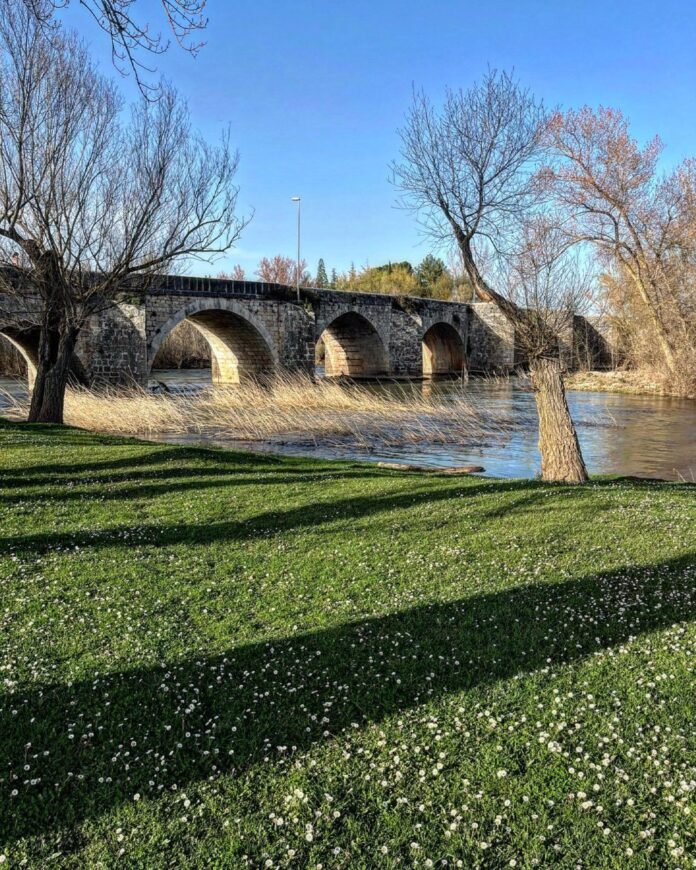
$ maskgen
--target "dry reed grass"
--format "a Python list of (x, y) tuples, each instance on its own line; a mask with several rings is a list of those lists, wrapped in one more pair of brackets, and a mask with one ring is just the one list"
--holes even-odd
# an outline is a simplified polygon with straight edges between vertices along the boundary
[[(197, 392), (152, 393), (140, 388), (94, 392), (84, 389), (71, 389), (66, 396), (65, 422), (73, 426), (106, 433), (148, 436), (159, 435), (203, 435), (243, 441), (304, 440), (326, 444), (350, 442), (366, 450), (378, 444), (393, 446), (410, 443), (451, 444), (478, 444), (505, 436), (503, 425), (479, 412), (467, 400), (445, 401), (417, 394), (407, 387), (396, 385), (389, 394), (377, 394), (365, 386), (343, 384), (326, 380), (317, 382), (306, 376), (280, 375), (266, 383), (253, 382), (229, 387), (218, 387)], [(27, 417), (27, 401), (13, 399), (11, 413), (16, 418)]]
[(572, 374), (566, 378), (566, 387), (572, 390), (610, 392), (640, 395), (661, 395), (696, 399), (696, 382), (692, 376), (669, 375), (656, 369), (640, 368), (642, 369), (620, 369), (605, 371), (580, 371)]

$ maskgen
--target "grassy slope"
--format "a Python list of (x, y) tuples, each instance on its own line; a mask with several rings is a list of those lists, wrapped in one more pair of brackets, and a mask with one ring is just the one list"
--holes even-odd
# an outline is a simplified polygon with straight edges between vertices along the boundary
[(368, 867), (415, 866), (624, 867), (633, 849), (632, 866), (693, 866), (696, 769), (696, 697), (693, 665), (696, 646), (696, 487), (604, 479), (582, 488), (396, 473), (365, 465), (290, 460), (147, 444), (76, 432), (0, 424), (0, 627), (0, 852), (10, 867), (24, 859), (32, 866), (279, 866)]

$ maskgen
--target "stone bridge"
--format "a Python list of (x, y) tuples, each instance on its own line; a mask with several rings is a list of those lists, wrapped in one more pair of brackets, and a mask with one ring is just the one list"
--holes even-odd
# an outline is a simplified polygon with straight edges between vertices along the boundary
[[(181, 321), (188, 320), (206, 339), (211, 349), (213, 383), (230, 384), (278, 370), (314, 373), (316, 345), (323, 341), (326, 376), (373, 377), (417, 377), (473, 371), (507, 371), (514, 365), (514, 330), (495, 305), (448, 302), (421, 298), (303, 289), (298, 303), (294, 289), (268, 283), (162, 275), (144, 297), (132, 302), (123, 301), (89, 321), (79, 339), (72, 371), (80, 381), (93, 385), (147, 384), (159, 348)], [(0, 322), (0, 332), (18, 348), (27, 362), (30, 382), (35, 369), (38, 337), (36, 330), (19, 330), (9, 322)]]

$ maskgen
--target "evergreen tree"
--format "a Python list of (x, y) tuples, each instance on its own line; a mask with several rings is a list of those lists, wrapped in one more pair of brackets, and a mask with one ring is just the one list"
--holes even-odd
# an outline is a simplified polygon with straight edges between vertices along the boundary
[(414, 270), (410, 262), (406, 261), (396, 262), (394, 263), (390, 261), (385, 265), (373, 267), (375, 271), (384, 272), (390, 274), (395, 271), (398, 271), (404, 273), (412, 274)]
[(440, 259), (435, 257), (429, 253), (417, 267), (417, 274), (421, 287), (425, 289), (429, 289), (433, 288), (447, 271), (444, 262)]
[(337, 285), (338, 278), (337, 273), (335, 268), (332, 268), (331, 275), (330, 285), (329, 285), (331, 289), (336, 289)]
[(318, 265), (316, 275), (315, 283), (317, 288), (325, 288), (329, 286), (328, 278), (323, 258), (319, 258)]

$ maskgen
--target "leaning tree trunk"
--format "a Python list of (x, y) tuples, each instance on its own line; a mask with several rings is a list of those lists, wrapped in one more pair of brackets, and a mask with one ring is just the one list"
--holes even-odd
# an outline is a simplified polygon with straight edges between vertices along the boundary
[(637, 276), (632, 274), (633, 280), (639, 295), (645, 306), (650, 321), (653, 327), (662, 356), (668, 370), (671, 374), (675, 374), (677, 367), (674, 351), (666, 328), (663, 319), (645, 285), (644, 281)]
[(581, 483), (587, 481), (588, 476), (581, 452), (575, 428), (568, 409), (561, 373), (560, 361), (556, 358), (542, 358), (532, 361), (530, 368), (539, 419), (539, 446), (541, 457), (543, 480), (571, 483)]
[(77, 338), (78, 332), (73, 326), (66, 324), (59, 310), (48, 311), (44, 317), (40, 331), (38, 361), (28, 420), (37, 423), (63, 423), (65, 394), (70, 370), (70, 366)]

